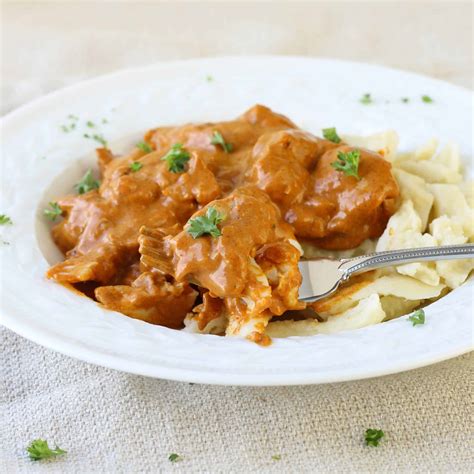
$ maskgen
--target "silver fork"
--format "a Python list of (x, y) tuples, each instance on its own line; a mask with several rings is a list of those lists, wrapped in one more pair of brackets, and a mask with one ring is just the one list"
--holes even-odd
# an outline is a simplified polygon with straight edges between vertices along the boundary
[(352, 258), (339, 260), (326, 258), (321, 258), (309, 260), (301, 260), (298, 265), (303, 278), (299, 291), (299, 299), (308, 302), (312, 302), (327, 296), (334, 292), (342, 282), (346, 281), (352, 276), (372, 269), (415, 262), (457, 259), (474, 258), (474, 244), (465, 244), (435, 247), (416, 248), (381, 252)]

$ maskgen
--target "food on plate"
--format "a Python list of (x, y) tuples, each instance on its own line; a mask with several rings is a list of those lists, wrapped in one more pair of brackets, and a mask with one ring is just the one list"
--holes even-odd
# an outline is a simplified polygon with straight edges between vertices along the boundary
[(462, 183), (458, 148), (451, 146), (436, 154), (437, 143), (432, 142), (415, 154), (397, 154), (398, 137), (392, 131), (363, 138), (340, 135), (334, 128), (323, 129), (323, 139), (302, 130), (287, 118), (258, 104), (233, 121), (151, 129), (129, 154), (117, 157), (106, 146), (97, 150), (100, 179), (89, 169), (76, 187), (76, 193), (52, 201), (46, 215), (52, 220), (63, 218), (52, 227), (52, 236), (66, 258), (49, 269), (46, 276), (80, 290), (107, 308), (150, 323), (193, 332), (245, 337), (262, 345), (268, 345), (273, 337), (327, 333), (367, 326), (408, 313), (463, 283), (473, 268), (472, 261), (415, 263), (369, 273), (352, 279), (332, 296), (308, 305), (297, 300), (301, 276), (298, 269), (299, 258), (320, 255), (351, 256), (369, 251), (467, 242), (474, 237), (471, 189)]
[[(144, 227), (139, 238), (143, 264), (156, 269), (178, 281), (186, 281), (206, 290), (203, 304), (194, 309), (188, 320), (194, 320), (202, 330), (214, 319), (226, 316), (226, 335), (243, 335), (262, 343), (269, 342), (264, 330), (272, 316), (278, 316), (289, 310), (304, 309), (304, 304), (298, 301), (298, 289), (301, 283), (301, 276), (298, 269), (298, 262), (301, 256), (301, 248), (296, 240), (291, 226), (284, 221), (279, 210), (266, 193), (253, 186), (241, 186), (224, 198), (215, 200), (194, 214), (182, 230), (173, 236)], [(212, 228), (199, 224), (205, 219), (210, 220), (212, 216), (220, 216)]]

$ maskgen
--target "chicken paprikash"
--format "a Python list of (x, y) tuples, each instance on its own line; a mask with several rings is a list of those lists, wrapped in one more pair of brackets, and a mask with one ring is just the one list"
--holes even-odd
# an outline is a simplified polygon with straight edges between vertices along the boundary
[(142, 142), (126, 156), (116, 156), (107, 148), (97, 149), (100, 183), (89, 173), (78, 193), (58, 199), (57, 204), (62, 220), (51, 229), (54, 240), (66, 258), (48, 270), (47, 277), (70, 285), (92, 297), (104, 307), (147, 322), (177, 329), (193, 326), (204, 332), (243, 336), (264, 345), (270, 343), (265, 329), (270, 320), (305, 311), (305, 304), (297, 300), (301, 280), (297, 264), (303, 252), (300, 243), (331, 250), (353, 249), (367, 239), (380, 237), (399, 204), (399, 189), (389, 162), (379, 153), (347, 145), (336, 135), (323, 139), (301, 130), (287, 118), (258, 104), (233, 121), (157, 128), (146, 133)]

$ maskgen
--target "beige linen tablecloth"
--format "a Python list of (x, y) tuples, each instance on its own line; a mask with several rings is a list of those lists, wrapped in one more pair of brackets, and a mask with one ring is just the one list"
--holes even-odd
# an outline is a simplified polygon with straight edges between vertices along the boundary
[[(210, 472), (215, 473), (308, 472), (468, 472), (472, 457), (472, 440), (468, 414), (472, 403), (472, 355), (402, 374), (357, 382), (301, 387), (255, 388), (207, 386), (164, 381), (129, 375), (85, 364), (44, 349), (4, 330), (2, 343), (4, 348), (4, 373), (2, 377), (6, 383), (0, 423), (0, 472), (77, 473), (97, 473)], [(45, 465), (33, 464), (24, 457), (24, 447), (39, 436), (57, 443), (69, 452), (65, 457)], [(363, 433), (368, 427), (382, 428), (387, 436), (376, 449), (364, 446)], [(182, 461), (173, 465), (167, 460), (170, 453), (183, 455)], [(281, 461), (272, 460), (273, 455), (281, 455)]]
[[(129, 375), (79, 362), (29, 342), (5, 329), (1, 330), (0, 436), (0, 472), (77, 473), (230, 472), (468, 472), (472, 470), (472, 371), (474, 358), (471, 354), (411, 372), (369, 380), (319, 386), (268, 388), (214, 387), (164, 381)], [(66, 2), (57, 3), (14, 3), (2, 5), (2, 110), (3, 114), (33, 98), (67, 84), (113, 70), (162, 60), (207, 55), (276, 53), (335, 57), (376, 62), (429, 74), (465, 86), (472, 87), (472, 6), (470, 2), (275, 3), (204, 3), (179, 4)], [(51, 462), (33, 463), (26, 458), (24, 449), (34, 438), (45, 438), (69, 451), (66, 455)], [(381, 428), (387, 434), (377, 449), (364, 446), (363, 433), (367, 428)], [(173, 465), (168, 459), (170, 453), (179, 453), (184, 459)]]

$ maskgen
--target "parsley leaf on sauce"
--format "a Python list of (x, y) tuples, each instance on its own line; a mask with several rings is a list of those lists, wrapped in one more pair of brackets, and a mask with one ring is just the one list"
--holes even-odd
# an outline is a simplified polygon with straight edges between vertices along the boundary
[(337, 170), (344, 172), (348, 176), (353, 176), (359, 179), (358, 170), (360, 158), (360, 150), (353, 150), (349, 152), (338, 152), (337, 158), (338, 160), (331, 163), (331, 166)]
[(373, 103), (373, 100), (370, 93), (367, 93), (363, 95), (359, 101), (361, 101), (359, 102), (365, 105), (368, 105)]
[(337, 128), (333, 127), (332, 128), (328, 128), (322, 129), (323, 135), (324, 138), (334, 143), (340, 143), (341, 139), (337, 133), (336, 129)]
[(184, 149), (182, 144), (176, 142), (171, 148), (166, 155), (161, 158), (161, 160), (166, 161), (168, 165), (168, 171), (175, 173), (180, 173), (184, 171), (185, 165), (190, 159), (190, 154)]
[(154, 150), (153, 149), (149, 143), (143, 141), (137, 143), (136, 146), (138, 148), (142, 151), (146, 153), (150, 153)]
[(169, 461), (175, 463), (183, 460), (183, 457), (176, 453), (171, 453), (168, 458)]
[(98, 134), (88, 135), (90, 134), (84, 134), (83, 136), (86, 138), (94, 140), (103, 145), (103, 147), (107, 148), (108, 145), (106, 140), (102, 135)]
[(413, 323), (413, 326), (419, 325), (423, 325), (425, 322), (425, 313), (423, 309), (418, 309), (407, 319)]
[(98, 189), (100, 185), (100, 181), (94, 179), (91, 169), (88, 169), (84, 176), (82, 178), (75, 186), (75, 188), (79, 194), (83, 194), (95, 189)]
[(56, 218), (62, 215), (62, 210), (58, 204), (57, 202), (49, 202), (50, 209), (44, 209), (44, 215), (49, 219), (54, 222)]
[(401, 97), (401, 101), (404, 103), (407, 103), (411, 100), (407, 97), (403, 97), (402, 99)]
[(48, 445), (47, 441), (39, 439), (36, 440), (32, 441), (30, 445), (26, 449), (31, 460), (36, 461), (44, 459), (48, 459), (60, 455), (67, 453), (56, 445), (56, 449), (51, 449)]
[(230, 143), (225, 142), (225, 141), (221, 133), (217, 131), (213, 131), (213, 136), (211, 140), (211, 144), (216, 145), (220, 145), (226, 153), (230, 153), (233, 149), (233, 145)]
[(4, 214), (0, 214), (0, 225), (4, 225), (11, 224), (13, 223), (10, 217)]
[(136, 172), (140, 170), (143, 166), (143, 164), (139, 162), (132, 162), (129, 167), (132, 172)]
[(434, 102), (432, 98), (431, 97), (427, 95), (423, 95), (421, 98), (424, 103), (432, 103)]
[(382, 430), (372, 429), (367, 429), (365, 433), (365, 441), (367, 446), (377, 447), (382, 437), (384, 437), (384, 433)]
[(272, 455), (271, 459), (275, 461), (280, 461), (281, 459), (281, 455), (277, 454), (276, 455)]
[(217, 227), (224, 219), (226, 217), (213, 207), (209, 207), (205, 215), (199, 216), (189, 220), (188, 225), (187, 232), (195, 239), (201, 236), (205, 235), (209, 235), (213, 237), (219, 237), (221, 234), (221, 230)]

